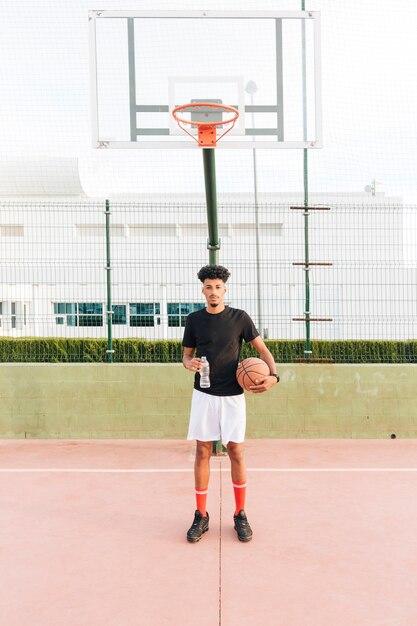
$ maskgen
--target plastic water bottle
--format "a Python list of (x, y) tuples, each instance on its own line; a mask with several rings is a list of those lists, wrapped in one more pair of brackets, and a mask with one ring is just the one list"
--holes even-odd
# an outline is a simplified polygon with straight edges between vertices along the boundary
[(206, 357), (202, 355), (201, 359), (200, 380), (200, 387), (203, 388), (209, 388), (210, 386), (210, 367)]

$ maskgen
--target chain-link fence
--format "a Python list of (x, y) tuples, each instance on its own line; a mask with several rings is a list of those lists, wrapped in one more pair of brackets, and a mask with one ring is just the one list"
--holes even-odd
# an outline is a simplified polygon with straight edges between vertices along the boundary
[[(142, 346), (157, 341), (152, 350), (143, 348), (132, 360), (151, 360), (179, 360), (178, 347), (167, 351), (166, 345), (181, 340), (187, 314), (205, 305), (196, 272), (208, 262), (206, 208), (203, 202), (185, 203), (179, 199), (169, 202), (1, 202), (0, 293), (0, 333), (4, 339), (1, 360), (25, 360), (25, 354), (31, 354), (29, 360), (49, 360), (48, 351), (68, 360), (83, 360), (80, 345), (90, 345), (91, 360), (125, 360), (119, 340), (130, 340), (129, 346), (142, 339)], [(263, 199), (257, 206), (250, 202), (223, 202), (219, 204), (220, 262), (232, 271), (225, 303), (248, 311), (264, 338), (285, 347), (285, 360), (327, 358), (342, 362), (358, 359), (397, 361), (416, 361), (417, 275), (415, 247), (417, 206), (330, 203), (305, 209), (299, 201), (280, 203)], [(15, 350), (22, 338), (43, 339), (24, 352)]]

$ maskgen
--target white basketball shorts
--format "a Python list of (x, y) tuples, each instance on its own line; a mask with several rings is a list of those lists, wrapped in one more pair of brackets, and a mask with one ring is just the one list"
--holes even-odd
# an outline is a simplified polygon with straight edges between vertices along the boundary
[(244, 394), (232, 396), (214, 396), (194, 389), (192, 397), (189, 427), (187, 440), (214, 441), (221, 440), (224, 446), (230, 441), (237, 443), (243, 442), (245, 438), (246, 420), (246, 407)]

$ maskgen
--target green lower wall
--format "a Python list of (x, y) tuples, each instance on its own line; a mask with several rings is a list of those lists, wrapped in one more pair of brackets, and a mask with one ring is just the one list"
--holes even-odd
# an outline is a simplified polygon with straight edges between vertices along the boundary
[[(186, 437), (193, 376), (179, 364), (1, 364), (0, 369), (0, 438), (182, 438)], [(398, 437), (417, 437), (417, 365), (284, 365), (277, 366), (282, 381), (265, 394), (247, 395), (247, 438), (389, 437), (394, 434)]]

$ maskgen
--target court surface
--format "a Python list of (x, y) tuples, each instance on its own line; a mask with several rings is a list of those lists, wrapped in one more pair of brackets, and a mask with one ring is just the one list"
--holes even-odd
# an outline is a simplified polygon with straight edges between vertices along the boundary
[(417, 448), (415, 440), (320, 440), (248, 440), (245, 447), (248, 468), (247, 513), (255, 535), (248, 545), (239, 542), (233, 529), (234, 502), (228, 457), (213, 457), (207, 508), (210, 514), (210, 529), (197, 544), (188, 544), (184, 536), (192, 521), (195, 507), (193, 475), (194, 445), (187, 441), (133, 440), (47, 440), (0, 440), (0, 623), (9, 626), (217, 626), (411, 626), (417, 623), (417, 599), (414, 587), (417, 564)]

